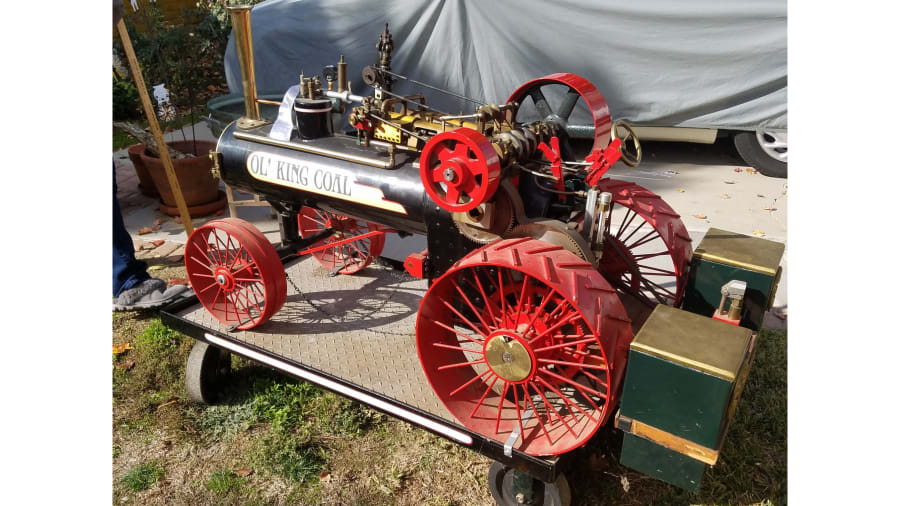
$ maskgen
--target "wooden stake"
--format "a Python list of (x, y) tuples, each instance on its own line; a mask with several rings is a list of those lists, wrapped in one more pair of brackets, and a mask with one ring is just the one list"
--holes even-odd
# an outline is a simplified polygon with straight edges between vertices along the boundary
[(139, 64), (135, 55), (124, 21), (120, 20), (116, 26), (118, 32), (125, 50), (130, 69), (138, 91), (145, 114), (148, 120), (151, 131), (159, 148), (159, 154), (162, 162), (182, 220), (185, 231), (188, 236), (193, 232), (191, 218), (172, 164), (171, 158), (145, 85)]

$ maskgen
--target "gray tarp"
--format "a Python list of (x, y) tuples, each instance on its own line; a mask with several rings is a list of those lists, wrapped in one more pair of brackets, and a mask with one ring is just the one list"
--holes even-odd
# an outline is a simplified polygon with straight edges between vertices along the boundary
[[(309, 76), (336, 62), (340, 54), (345, 54), (354, 93), (365, 95), (372, 93), (359, 78), (362, 67), (375, 63), (377, 38), (387, 21), (395, 39), (392, 71), (487, 102), (501, 103), (523, 82), (555, 72), (571, 72), (587, 78), (605, 95), (613, 117), (644, 125), (708, 127), (730, 129), (787, 128), (787, 97), (786, 0), (654, 0), (627, 2), (620, 0), (546, 2), (533, 0), (508, 1), (334, 0), (270, 0), (253, 7), (252, 24), (257, 85), (260, 92), (281, 92), (297, 82), (301, 69)], [(451, 112), (470, 111), (472, 105), (413, 86), (395, 86), (397, 92), (425, 91), (429, 103)], [(225, 54), (226, 81), (233, 92), (241, 91), (240, 72), (232, 40)]]

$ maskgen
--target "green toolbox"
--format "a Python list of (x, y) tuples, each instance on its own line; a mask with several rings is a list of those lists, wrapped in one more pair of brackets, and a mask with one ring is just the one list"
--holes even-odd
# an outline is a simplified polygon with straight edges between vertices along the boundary
[(620, 462), (624, 465), (672, 484), (693, 491), (698, 490), (705, 467), (716, 463), (727, 429), (748, 374), (755, 344), (755, 334), (748, 329), (664, 305), (658, 305), (631, 343), (625, 380), (616, 426), (625, 432)]
[(694, 252), (682, 309), (704, 316), (712, 316), (721, 303), (723, 286), (732, 281), (746, 281), (746, 291), (740, 316), (740, 325), (753, 330), (760, 330), (764, 315), (770, 309), (781, 274), (780, 262), (785, 248), (784, 244), (714, 228), (710, 228)]

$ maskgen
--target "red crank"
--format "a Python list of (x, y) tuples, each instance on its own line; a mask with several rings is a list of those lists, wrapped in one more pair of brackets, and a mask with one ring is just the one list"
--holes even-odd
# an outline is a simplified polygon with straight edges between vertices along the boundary
[(299, 232), (302, 238), (308, 237), (330, 227), (334, 232), (330, 237), (308, 249), (310, 254), (325, 268), (340, 274), (354, 274), (372, 263), (383, 251), (385, 240), (383, 233), (375, 234), (370, 232), (382, 231), (377, 224), (304, 206), (298, 215)]
[(281, 308), (286, 299), (286, 281), (283, 267), (276, 251), (263, 234), (249, 223), (236, 217), (208, 222), (191, 233), (185, 248), (185, 264), (189, 281), (199, 300), (208, 311), (222, 323), (243, 330), (255, 327), (266, 321)]
[(474, 130), (462, 127), (436, 134), (425, 145), (420, 156), (420, 175), (426, 191), (435, 203), (444, 209), (453, 212), (463, 212), (471, 210), (493, 197), (500, 183), (501, 169), (499, 158), (489, 139)]
[(419, 358), (431, 386), (448, 410), (467, 428), (503, 443), (515, 438), (515, 447), (531, 455), (559, 455), (584, 444), (612, 414), (622, 377), (628, 345), (633, 337), (630, 322), (616, 292), (590, 264), (560, 246), (529, 238), (502, 240), (469, 253), (434, 283), (421, 302), (416, 328), (416, 341)]
[(658, 195), (634, 183), (606, 178), (597, 183), (598, 191), (612, 193), (612, 202), (604, 242), (604, 247), (599, 269), (611, 284), (653, 306), (659, 303), (678, 306), (684, 296), (692, 254), (691, 239), (679, 215)]

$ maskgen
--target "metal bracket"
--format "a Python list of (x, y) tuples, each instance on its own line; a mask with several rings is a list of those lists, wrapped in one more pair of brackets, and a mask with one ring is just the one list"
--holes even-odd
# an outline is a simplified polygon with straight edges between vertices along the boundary
[[(512, 457), (512, 449), (515, 444), (518, 440), (521, 435), (517, 426), (512, 432), (508, 438), (504, 445), (504, 455), (508, 457)], [(533, 410), (530, 408), (522, 415), (522, 425), (524, 426), (533, 414)]]

